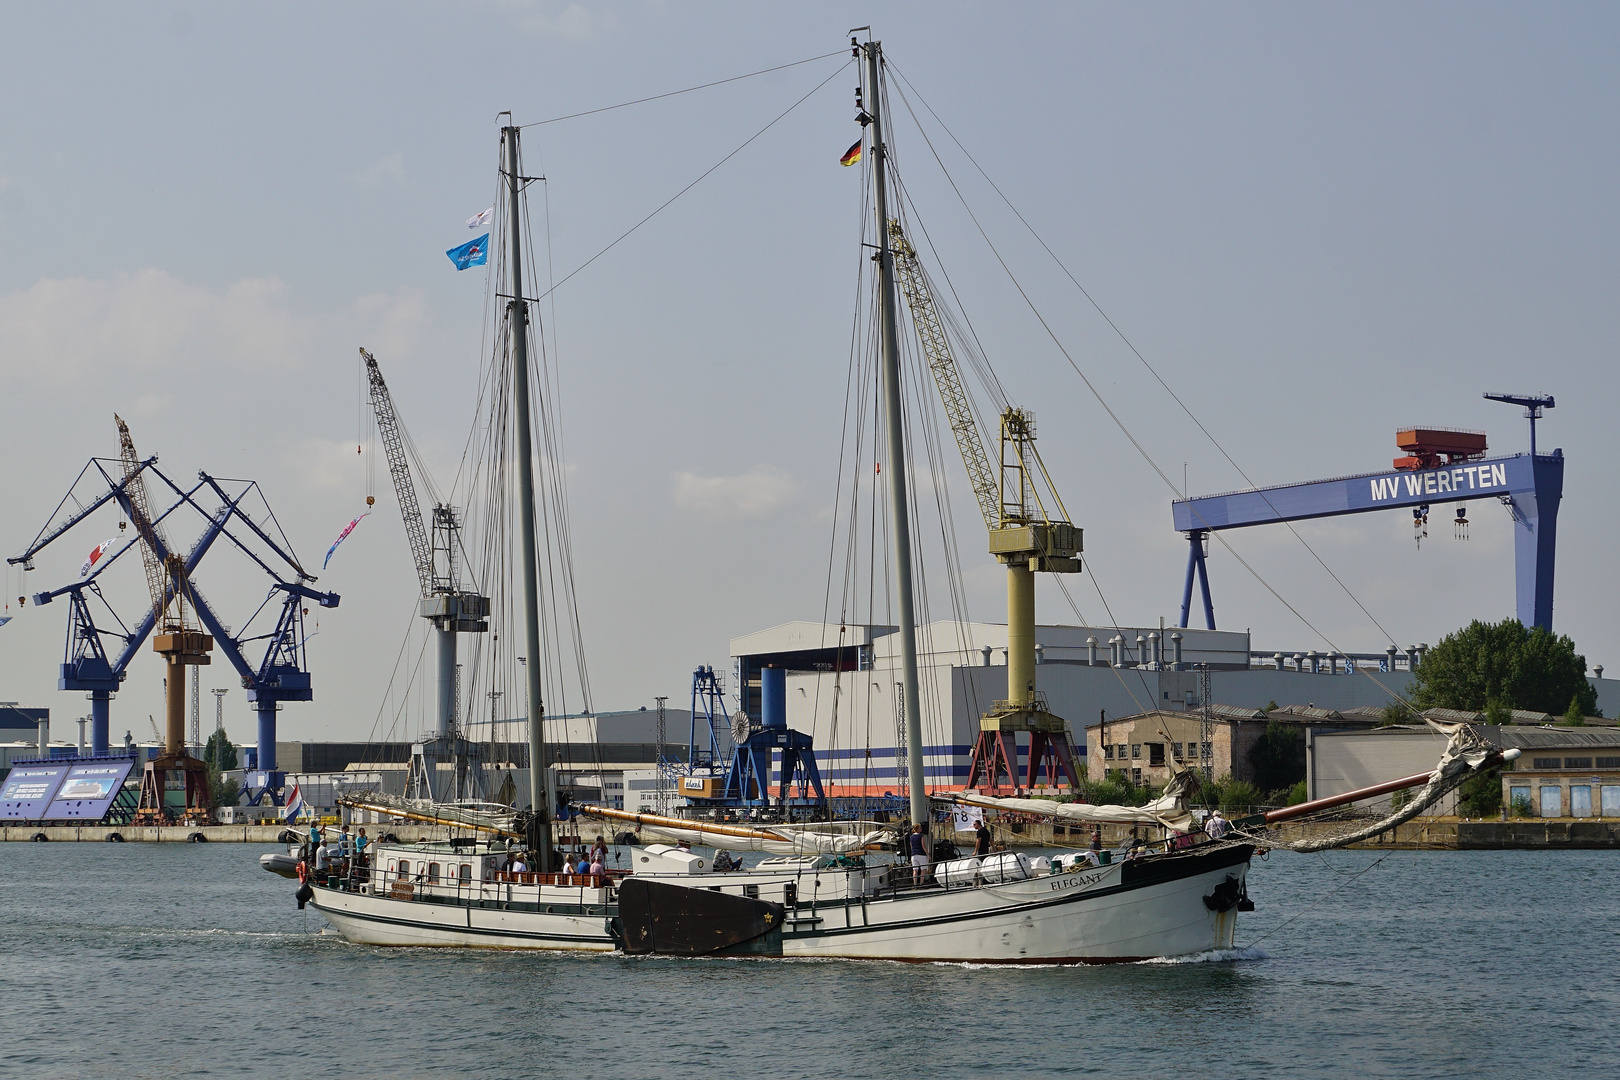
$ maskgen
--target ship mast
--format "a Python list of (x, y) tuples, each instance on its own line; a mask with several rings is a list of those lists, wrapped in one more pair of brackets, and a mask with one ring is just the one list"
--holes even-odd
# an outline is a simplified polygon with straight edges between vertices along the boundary
[(863, 121), (870, 121), (879, 277), (882, 377), (891, 536), (901, 651), (910, 811), (911, 823), (929, 825), (929, 809), (925, 789), (911, 555), (911, 546), (899, 370), (895, 268), (889, 235), (881, 83), (881, 43), (871, 41), (858, 47), (865, 57), (867, 99)]
[(527, 344), (528, 318), (521, 271), (520, 252), (521, 225), (520, 202), (523, 180), (520, 174), (518, 148), (520, 129), (514, 125), (503, 128), (509, 201), (509, 263), (511, 288), (508, 304), (508, 323), (512, 352), (514, 416), (519, 496), (519, 512), (525, 624), (531, 814), (528, 843), (535, 869), (543, 873), (552, 872), (548, 759), (542, 729), (543, 700), (534, 489), (530, 409), (530, 386)]

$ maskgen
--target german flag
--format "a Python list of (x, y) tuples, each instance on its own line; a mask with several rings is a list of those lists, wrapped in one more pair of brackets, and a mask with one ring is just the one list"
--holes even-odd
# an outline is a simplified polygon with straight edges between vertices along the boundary
[(840, 160), (841, 165), (848, 167), (856, 164), (861, 160), (862, 154), (862, 139), (857, 139), (855, 143), (847, 150)]

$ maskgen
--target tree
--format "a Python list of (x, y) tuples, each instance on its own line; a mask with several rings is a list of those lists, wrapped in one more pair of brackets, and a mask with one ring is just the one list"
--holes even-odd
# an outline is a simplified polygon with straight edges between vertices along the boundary
[(1458, 788), (1458, 813), (1462, 817), (1483, 818), (1497, 816), (1503, 805), (1501, 769), (1497, 768), (1477, 773), (1465, 780)]
[(1415, 673), (1411, 698), (1418, 707), (1481, 711), (1494, 701), (1508, 709), (1522, 709), (1556, 714), (1563, 712), (1573, 697), (1583, 715), (1598, 716), (1596, 692), (1586, 678), (1587, 663), (1568, 636), (1556, 636), (1541, 626), (1527, 629), (1515, 618), (1492, 625), (1477, 620), (1441, 640), (1427, 655)]
[(1284, 792), (1304, 778), (1305, 766), (1304, 737), (1301, 727), (1273, 719), (1268, 722), (1264, 733), (1250, 750), (1248, 756), (1254, 775), (1254, 785), (1264, 793)]
[(1562, 726), (1577, 727), (1585, 725), (1585, 714), (1582, 709), (1578, 697), (1572, 697), (1569, 705), (1565, 712), (1560, 724)]
[(217, 730), (209, 736), (203, 752), (203, 761), (221, 771), (228, 771), (238, 768), (238, 752), (223, 730)]
[(1484, 712), (1484, 723), (1493, 726), (1506, 726), (1512, 723), (1511, 710), (1498, 700), (1493, 700), (1487, 703)]

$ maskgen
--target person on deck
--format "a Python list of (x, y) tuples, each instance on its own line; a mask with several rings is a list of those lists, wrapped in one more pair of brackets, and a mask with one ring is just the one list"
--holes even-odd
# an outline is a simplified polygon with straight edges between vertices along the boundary
[(976, 839), (975, 856), (981, 858), (990, 854), (991, 834), (984, 819), (981, 817), (975, 831)]
[(593, 881), (593, 886), (600, 887), (605, 873), (605, 866), (600, 857), (596, 857), (593, 852), (593, 857), (588, 869)]
[(322, 841), (321, 832), (318, 823), (312, 823), (310, 827), (309, 838), (309, 843), (312, 850), (319, 847)]
[(1215, 809), (1204, 823), (1204, 830), (1211, 840), (1219, 840), (1226, 834), (1229, 823), (1221, 816), (1220, 809)]
[(316, 846), (315, 853), (315, 867), (317, 876), (324, 878), (330, 868), (330, 854), (327, 844), (323, 841)]
[(575, 867), (575, 873), (582, 875), (589, 875), (591, 863), (582, 852), (578, 857), (578, 861)]
[(593, 863), (600, 862), (606, 864), (608, 853), (608, 846), (604, 837), (599, 834), (591, 851), (591, 860)]
[(1100, 826), (1093, 829), (1090, 844), (1090, 850), (1094, 852), (1100, 852), (1103, 846), (1102, 839), (1102, 831)]
[(921, 824), (914, 824), (908, 838), (908, 845), (914, 886), (921, 886), (925, 879), (928, 862), (927, 847)]

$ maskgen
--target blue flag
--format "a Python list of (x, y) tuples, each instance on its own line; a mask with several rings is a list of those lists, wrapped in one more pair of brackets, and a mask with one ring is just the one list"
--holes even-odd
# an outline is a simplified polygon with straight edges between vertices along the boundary
[(486, 233), (476, 239), (447, 251), (447, 255), (455, 265), (457, 270), (464, 270), (474, 266), (485, 265), (487, 261), (489, 233)]

